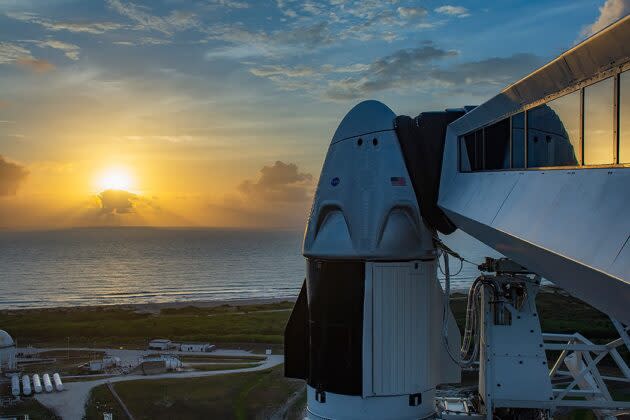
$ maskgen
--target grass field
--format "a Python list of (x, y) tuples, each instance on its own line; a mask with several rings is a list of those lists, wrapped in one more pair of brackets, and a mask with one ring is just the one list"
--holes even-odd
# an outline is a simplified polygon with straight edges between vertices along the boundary
[[(257, 372), (216, 376), (203, 378), (121, 382), (114, 385), (116, 391), (136, 419), (207, 419), (210, 413), (212, 418), (223, 419), (265, 419), (274, 412), (295, 392), (303, 388), (303, 382), (284, 378), (282, 365), (271, 369)], [(103, 412), (112, 412), (115, 418), (124, 418), (124, 414), (105, 386), (99, 386), (93, 390), (86, 408), (86, 419), (103, 419)]]
[(4, 417), (13, 418), (13, 417), (22, 418), (25, 414), (29, 414), (29, 419), (34, 420), (62, 420), (33, 398), (26, 398), (16, 406), (4, 408), (0, 408), (0, 417)]
[[(232, 348), (240, 348), (262, 352), (270, 346), (275, 353), (282, 352), (283, 331), (289, 316), (293, 302), (276, 303), (242, 306), (230, 306), (226, 305), (210, 308), (190, 307), (162, 309), (158, 314), (136, 312), (132, 310), (115, 307), (0, 311), (0, 323), (21, 345), (52, 346), (66, 347), (66, 337), (70, 337), (70, 346), (145, 348), (150, 338), (161, 337), (184, 341), (206, 341), (214, 343), (229, 343)], [(548, 289), (538, 296), (537, 302), (544, 332), (572, 332), (579, 331), (588, 338), (602, 339), (616, 337), (616, 332), (607, 317), (584, 303), (565, 294)], [(452, 307), (459, 324), (463, 328), (465, 313), (465, 296), (454, 296)]]
[(183, 341), (206, 341), (214, 343), (256, 343), (275, 344), (274, 351), (280, 350), (283, 339), (283, 330), (293, 305), (290, 301), (263, 305), (239, 306), (222, 306), (211, 308), (188, 307), (175, 309), (163, 309), (159, 314), (143, 313), (117, 307), (85, 308), (69, 308), (28, 310), (0, 311), (0, 323), (21, 345), (50, 346), (66, 347), (69, 336), (71, 347), (108, 347), (145, 348), (150, 338), (163, 337)]

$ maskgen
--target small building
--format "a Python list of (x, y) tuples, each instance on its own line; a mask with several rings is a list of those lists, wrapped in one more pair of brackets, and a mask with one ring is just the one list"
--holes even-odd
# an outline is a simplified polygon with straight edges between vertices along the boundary
[(176, 350), (178, 349), (178, 345), (170, 340), (168, 339), (154, 339), (149, 342), (149, 344), (148, 348), (151, 350)]
[(93, 372), (99, 372), (108, 369), (120, 366), (122, 360), (118, 357), (107, 356), (100, 360), (89, 361), (89, 370)]
[(150, 375), (164, 373), (168, 371), (176, 371), (182, 367), (182, 363), (179, 358), (173, 356), (163, 355), (157, 356), (146, 356), (141, 359), (138, 365), (130, 372), (135, 374)]
[(216, 349), (216, 346), (208, 343), (181, 343), (180, 347), (180, 351), (185, 352), (210, 352)]
[(16, 346), (14, 341), (10, 335), (4, 330), (0, 330), (0, 372), (12, 371), (16, 369), (17, 365), (16, 360)]

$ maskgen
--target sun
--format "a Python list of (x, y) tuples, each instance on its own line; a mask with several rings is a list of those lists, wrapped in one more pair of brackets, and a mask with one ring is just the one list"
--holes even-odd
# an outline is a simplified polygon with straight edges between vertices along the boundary
[(99, 191), (110, 190), (123, 190), (130, 191), (133, 187), (133, 178), (131, 173), (127, 168), (121, 167), (110, 167), (101, 172), (97, 179), (97, 186)]

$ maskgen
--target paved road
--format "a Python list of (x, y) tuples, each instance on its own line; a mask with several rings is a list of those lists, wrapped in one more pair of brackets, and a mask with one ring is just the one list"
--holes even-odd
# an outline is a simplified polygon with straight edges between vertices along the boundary
[[(149, 376), (139, 375), (130, 375), (118, 376), (91, 381), (64, 383), (64, 392), (58, 392), (37, 394), (35, 398), (65, 420), (78, 420), (83, 419), (85, 406), (92, 388), (110, 382), (118, 382), (134, 380), (148, 380), (182, 378), (194, 378), (212, 376), (224, 374), (235, 374), (262, 370), (279, 365), (284, 362), (284, 357), (280, 355), (270, 355), (260, 366), (235, 370), (213, 371), (203, 371), (157, 374)], [(119, 352), (135, 352), (134, 361), (144, 353), (137, 350), (126, 350), (96, 349), (122, 358)], [(248, 352), (237, 350), (216, 350), (212, 355), (254, 355)], [(187, 353), (187, 355), (201, 354), (208, 355), (208, 353)], [(131, 354), (124, 353), (128, 358)]]
[[(108, 356), (119, 357), (123, 365), (133, 363), (137, 364), (138, 360), (144, 356), (150, 354), (173, 354), (179, 356), (194, 356), (198, 355), (207, 356), (254, 356), (250, 351), (240, 350), (218, 349), (211, 352), (185, 352), (169, 350), (170, 351), (146, 350), (124, 349), (71, 347), (69, 351), (78, 351), (101, 352)], [(48, 351), (68, 351), (67, 347), (59, 348), (38, 348), (31, 347), (27, 348), (18, 348), (17, 351), (22, 352), (26, 354), (31, 353), (36, 353)]]

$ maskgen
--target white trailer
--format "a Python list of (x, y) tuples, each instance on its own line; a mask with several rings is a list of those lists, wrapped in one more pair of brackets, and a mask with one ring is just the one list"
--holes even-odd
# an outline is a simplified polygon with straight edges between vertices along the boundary
[(42, 391), (42, 384), (40, 378), (41, 377), (37, 374), (34, 374), (32, 379), (33, 383), (33, 388), (36, 394), (37, 393), (41, 393)]
[(12, 395), (17, 398), (20, 394), (20, 382), (19, 378), (17, 374), (13, 374), (11, 378), (11, 383)]
[(53, 379), (56, 391), (63, 391), (64, 387), (59, 374), (54, 372)]
[(182, 343), (180, 346), (180, 351), (185, 352), (210, 352), (215, 350), (216, 346), (208, 343)]
[(32, 392), (30, 378), (28, 375), (23, 375), (22, 380), (22, 390), (24, 395), (27, 396), (31, 395)]
[(47, 372), (43, 375), (43, 379), (44, 387), (45, 391), (48, 392), (48, 393), (53, 391), (53, 388), (50, 376)]

